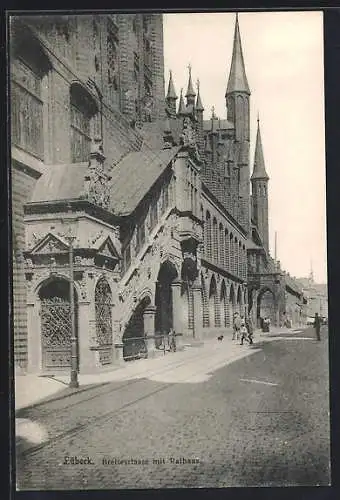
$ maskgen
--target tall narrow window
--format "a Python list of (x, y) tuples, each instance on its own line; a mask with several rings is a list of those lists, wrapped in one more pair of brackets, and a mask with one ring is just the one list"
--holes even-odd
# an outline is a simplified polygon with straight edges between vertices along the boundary
[(140, 66), (139, 59), (139, 55), (136, 53), (134, 53), (134, 79), (137, 83), (139, 79)]
[(92, 97), (82, 85), (78, 82), (74, 82), (71, 86), (70, 97), (71, 123), (71, 158), (73, 163), (78, 162), (84, 162), (89, 160), (92, 136), (91, 131), (91, 120), (98, 111), (97, 105)]
[(72, 162), (83, 162), (88, 160), (89, 158), (91, 143), (90, 120), (90, 116), (86, 110), (80, 106), (78, 107), (76, 103), (71, 103), (71, 146)]
[(128, 245), (125, 247), (123, 259), (124, 267), (125, 271), (127, 271), (131, 263), (131, 247), (129, 242)]
[(227, 229), (225, 231), (225, 247), (224, 262), (224, 266), (226, 270), (230, 271), (230, 246), (229, 233)]
[(210, 214), (207, 210), (206, 217), (206, 225), (205, 223), (206, 236), (205, 240), (206, 244), (206, 252), (205, 252), (207, 259), (211, 260), (212, 258), (212, 235), (211, 218)]
[(23, 30), (17, 30), (13, 29), (13, 49), (11, 67), (11, 109), (12, 143), (30, 153), (41, 160), (44, 160), (44, 109), (47, 109), (47, 74), (50, 68), (50, 63), (47, 57), (43, 52), (39, 43), (30, 32)]
[(167, 184), (163, 186), (162, 193), (162, 213), (164, 213), (168, 207), (169, 205), (169, 184)]
[(218, 263), (219, 254), (218, 243), (218, 236), (217, 221), (215, 217), (213, 220), (213, 259), (215, 263)]
[(157, 207), (157, 198), (155, 197), (152, 201), (150, 207), (150, 228), (153, 229), (157, 223), (158, 218)]
[(225, 253), (224, 234), (223, 226), (221, 223), (219, 226), (219, 244), (220, 250), (219, 254), (220, 260), (219, 265), (222, 267), (224, 267)]
[(120, 93), (119, 70), (119, 48), (118, 29), (111, 22), (108, 27), (107, 44), (107, 55), (108, 77), (108, 82), (109, 100), (112, 105), (119, 108), (120, 102)]
[(141, 220), (143, 221), (140, 221), (137, 227), (136, 236), (136, 253), (138, 253), (144, 244), (145, 242), (145, 219)]

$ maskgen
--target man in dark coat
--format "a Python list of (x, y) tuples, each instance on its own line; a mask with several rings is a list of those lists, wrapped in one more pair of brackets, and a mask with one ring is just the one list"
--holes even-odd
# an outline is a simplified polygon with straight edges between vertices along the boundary
[(320, 331), (321, 325), (321, 320), (318, 314), (319, 313), (315, 313), (314, 323), (313, 327), (314, 326), (316, 332), (316, 336), (318, 341), (321, 341)]
[(253, 334), (254, 332), (252, 320), (250, 315), (246, 314), (245, 318), (245, 322), (248, 333), (248, 339), (250, 344), (253, 344)]

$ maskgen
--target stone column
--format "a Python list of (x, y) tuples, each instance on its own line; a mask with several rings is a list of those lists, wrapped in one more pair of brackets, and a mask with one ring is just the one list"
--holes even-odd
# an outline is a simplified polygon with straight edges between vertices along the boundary
[(193, 283), (192, 289), (193, 293), (194, 327), (194, 335), (195, 339), (201, 339), (202, 335), (203, 326), (202, 295), (201, 285), (198, 281)]
[(176, 340), (177, 344), (180, 344), (182, 339), (183, 331), (181, 298), (181, 289), (182, 283), (179, 281), (175, 281), (171, 283), (172, 302), (173, 310), (173, 328), (176, 333)]
[(155, 319), (156, 307), (150, 305), (145, 309), (143, 314), (144, 326), (144, 335), (146, 343), (148, 353), (148, 357), (153, 357), (155, 353), (155, 341), (154, 337), (155, 333)]

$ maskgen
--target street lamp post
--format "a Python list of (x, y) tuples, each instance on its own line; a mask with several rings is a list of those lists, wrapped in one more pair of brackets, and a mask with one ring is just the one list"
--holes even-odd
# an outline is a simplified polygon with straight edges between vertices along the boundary
[(69, 244), (69, 269), (70, 275), (69, 279), (70, 285), (70, 304), (71, 326), (71, 377), (69, 387), (74, 388), (79, 388), (78, 375), (77, 343), (76, 333), (75, 316), (74, 289), (74, 278), (73, 255), (73, 242), (76, 238), (71, 233), (67, 237)]

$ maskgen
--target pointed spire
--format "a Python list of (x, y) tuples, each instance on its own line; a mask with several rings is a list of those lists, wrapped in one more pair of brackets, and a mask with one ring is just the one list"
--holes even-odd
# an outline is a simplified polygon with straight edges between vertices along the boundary
[(168, 88), (167, 95), (167, 99), (172, 99), (176, 100), (178, 98), (175, 91), (172, 75), (172, 71), (170, 69), (170, 74)]
[(268, 180), (269, 178), (266, 172), (265, 167), (262, 143), (260, 129), (259, 118), (258, 116), (257, 123), (258, 121), (257, 131), (255, 151), (254, 162), (254, 167), (251, 179), (259, 179)]
[(191, 72), (191, 66), (189, 63), (188, 67), (189, 73), (189, 78), (187, 92), (185, 97), (193, 98), (197, 95), (196, 94), (193, 88)]
[(178, 111), (178, 115), (182, 115), (185, 114), (185, 106), (183, 96), (183, 89), (181, 89), (180, 96), (179, 107)]
[(238, 18), (238, 14), (236, 14), (233, 48), (232, 59), (227, 88), (226, 92), (226, 96), (230, 93), (235, 91), (244, 92), (250, 94), (250, 91), (246, 75), (240, 34)]
[(198, 78), (196, 85), (197, 85), (197, 93), (196, 106), (196, 110), (199, 111), (204, 111), (204, 107), (203, 107), (200, 95), (200, 82)]
[(312, 283), (314, 282), (314, 278), (313, 267), (312, 259), (311, 261), (311, 265), (309, 278)]

